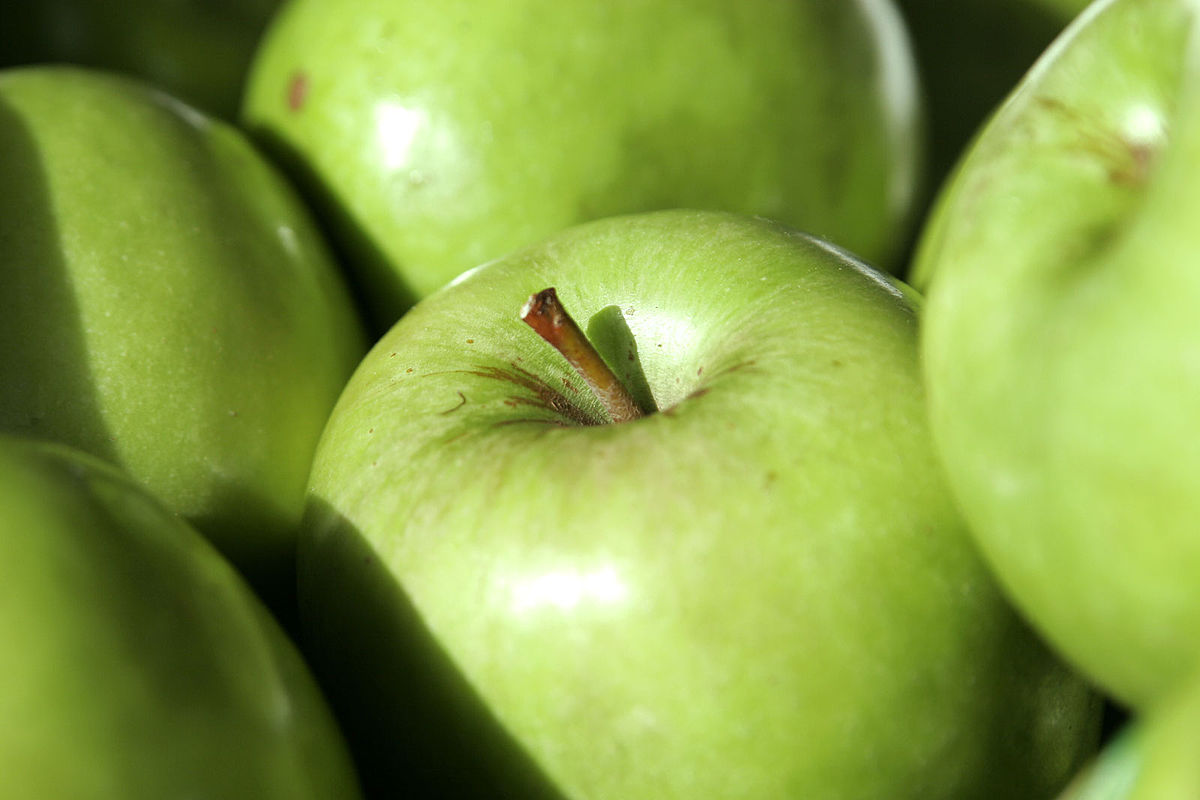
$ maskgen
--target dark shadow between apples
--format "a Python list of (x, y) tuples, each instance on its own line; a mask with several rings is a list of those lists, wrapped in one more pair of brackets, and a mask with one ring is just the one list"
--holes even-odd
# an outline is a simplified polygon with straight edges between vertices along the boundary
[[(981, 685), (994, 687), (992, 692), (977, 693), (971, 713), (961, 716), (957, 723), (964, 729), (986, 734), (967, 759), (948, 765), (967, 780), (951, 795), (959, 800), (993, 800), (997, 798), (1056, 798), (1076, 773), (1095, 756), (1099, 749), (1105, 701), (1101, 693), (1059, 658), (1016, 609), (1009, 605), (1004, 613), (991, 619), (976, 644), (979, 663), (990, 667), (976, 678)], [(927, 692), (926, 703), (934, 710), (942, 699), (934, 692)]]
[(1105, 697), (1102, 717), (1100, 739), (1100, 748), (1105, 747), (1124, 731), (1134, 720), (1134, 713), (1111, 697)]
[[(1032, 2), (1008, 3), (978, 2), (951, 4), (938, 0), (901, 0), (898, 5), (912, 40), (927, 111), (927, 169), (916, 219), (923, 219), (937, 193), (976, 132), (1063, 28), (1063, 20)], [(910, 262), (915, 241), (908, 242), (904, 264)], [(920, 230), (915, 230), (910, 238), (915, 239)]]
[[(260, 38), (282, 0), (207, 0), (203, 2), (129, 2), (125, 0), (7, 0), (4, 24), (0, 26), (0, 68), (36, 64), (72, 64), (121, 73), (156, 85), (188, 103), (230, 121), (236, 119), (245, 77)], [(153, 31), (154, 41), (146, 38)]]
[(69, 444), (113, 463), (117, 459), (110, 433), (101, 415), (73, 283), (62, 255), (62, 245), (39, 149), (18, 112), (0, 99), (0, 239), (5, 249), (0, 275), (0, 432)]
[(390, 264), (390, 260), (371, 235), (338, 198), (335, 192), (296, 148), (272, 130), (250, 125), (247, 130), (256, 145), (289, 180), (313, 214), (314, 221), (329, 244), (336, 261), (342, 269), (360, 318), (366, 321), (369, 337), (373, 342), (387, 331), (417, 300), (416, 292)]
[[(318, 546), (301, 554), (301, 647), (338, 718), (349, 743), (368, 798), (437, 798), (441, 800), (565, 800), (539, 766), (494, 716), (426, 626), (412, 602), (360, 532), (324, 500), (310, 496), (307, 521), (328, 531)], [(326, 590), (319, 604), (306, 597), (304, 575), (318, 569)]]
[(187, 521), (208, 539), (242, 577), (275, 618), (277, 622), (294, 641), (298, 635), (298, 617), (296, 595), (296, 539), (299, 520), (290, 521), (263, 502), (262, 496), (238, 481), (226, 481), (210, 487), (212, 509), (224, 511), (188, 517)]

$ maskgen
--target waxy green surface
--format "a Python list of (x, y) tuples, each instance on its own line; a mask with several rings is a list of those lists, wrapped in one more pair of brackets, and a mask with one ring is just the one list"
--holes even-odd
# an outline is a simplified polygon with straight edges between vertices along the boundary
[(1005, 104), (962, 162), (923, 237), (917, 268), (918, 282), (929, 287), (924, 343), (933, 428), (947, 474), (982, 548), (1020, 608), (1067, 657), (1127, 704), (1144, 706), (1200, 663), (1200, 536), (1200, 452), (1192, 443), (1200, 386), (1197, 364), (1200, 231), (1200, 62), (1195, 41), (1198, 3), (1182, 0), (1118, 0), (1094, 4), (1060, 39)]
[(0, 74), (0, 311), (0, 430), (74, 445), (121, 466), (207, 535), (252, 577), (291, 583), (291, 554), (311, 458), (322, 426), (345, 380), (366, 348), (349, 296), (310, 217), (287, 184), (237, 131), (129, 80), (68, 68), (29, 68)]
[(919, 108), (909, 42), (890, 0), (776, 2), (772, 0), (588, 0), (584, 2), (453, 0), (431, 4), (385, 0), (296, 1), (287, 5), (268, 31), (252, 69), (243, 116), (245, 124), (301, 177), (339, 233), (381, 326), (458, 273), (577, 222), (618, 213), (673, 207), (719, 208), (774, 217), (830, 239), (885, 267), (904, 245), (919, 168)]
[[(304, 636), (377, 790), (411, 781), (479, 783), (536, 798), (1021, 798), (1054, 793), (1095, 745), (1099, 707), (1087, 687), (1042, 647), (1005, 604), (974, 551), (933, 458), (917, 365), (917, 296), (834, 248), (762, 220), (695, 212), (665, 212), (587, 224), (479, 269), (416, 305), (368, 354), (334, 410), (314, 463), (308, 524), (300, 545), (300, 591)], [(569, 365), (517, 317), (528, 295), (552, 286), (620, 373), (644, 376), (661, 412), (622, 425), (577, 425), (602, 414)]]
[(203, 538), (112, 466), (57, 445), (35, 444), (0, 435), (0, 562), (5, 566), (0, 588), (0, 792), (6, 797), (45, 800), (161, 800), (166, 797), (350, 800), (359, 796), (348, 753), (331, 714), (296, 651), (238, 575)]

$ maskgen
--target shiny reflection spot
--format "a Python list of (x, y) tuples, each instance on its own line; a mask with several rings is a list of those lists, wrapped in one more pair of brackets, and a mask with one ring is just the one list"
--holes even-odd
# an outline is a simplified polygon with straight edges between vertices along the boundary
[(397, 169), (408, 164), (412, 147), (419, 132), (428, 123), (428, 116), (425, 110), (409, 108), (395, 101), (384, 102), (377, 106), (375, 113), (376, 135), (381, 150), (383, 166), (388, 169)]
[(565, 570), (549, 572), (516, 582), (512, 588), (512, 603), (515, 611), (525, 613), (542, 609), (553, 609), (564, 612), (574, 610), (582, 606), (607, 606), (619, 603), (625, 599), (628, 593), (628, 587), (613, 567), (607, 566), (591, 571)]

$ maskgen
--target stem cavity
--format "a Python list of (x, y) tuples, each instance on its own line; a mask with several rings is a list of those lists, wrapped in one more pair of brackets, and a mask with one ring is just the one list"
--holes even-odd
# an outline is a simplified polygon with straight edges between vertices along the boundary
[(531, 296), (521, 310), (521, 319), (559, 352), (578, 373), (599, 399), (614, 423), (627, 422), (644, 416), (646, 412), (640, 408), (632, 395), (603, 359), (583, 332), (562, 306), (554, 288), (549, 287)]

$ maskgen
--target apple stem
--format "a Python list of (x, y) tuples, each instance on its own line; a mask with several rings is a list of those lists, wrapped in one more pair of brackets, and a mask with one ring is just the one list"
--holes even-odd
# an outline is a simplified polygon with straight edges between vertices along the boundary
[(608, 365), (562, 305), (553, 286), (531, 296), (521, 311), (521, 319), (557, 350), (578, 373), (599, 399), (614, 423), (626, 422), (645, 416), (646, 412), (639, 407), (633, 396)]

